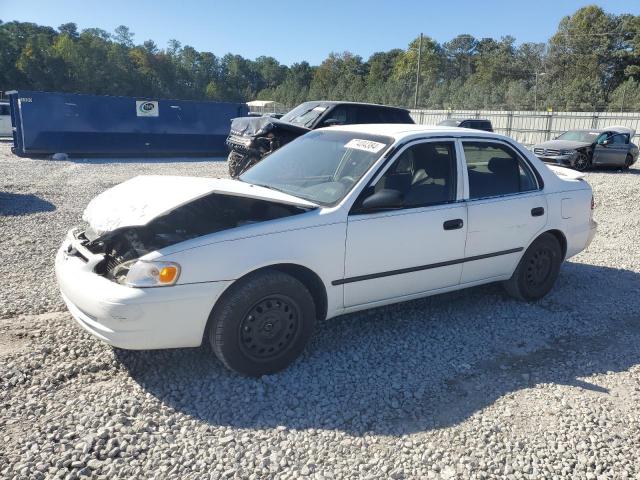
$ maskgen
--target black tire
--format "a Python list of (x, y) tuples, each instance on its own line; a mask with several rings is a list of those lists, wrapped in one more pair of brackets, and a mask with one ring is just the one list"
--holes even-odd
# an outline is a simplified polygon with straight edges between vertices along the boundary
[(243, 375), (257, 377), (277, 372), (287, 367), (301, 354), (313, 331), (316, 318), (316, 312), (313, 297), (305, 286), (296, 278), (276, 270), (265, 270), (248, 276), (232, 285), (215, 306), (210, 316), (209, 340), (215, 354), (227, 368)]
[(543, 233), (528, 247), (511, 278), (503, 284), (508, 294), (518, 299), (526, 301), (535, 301), (545, 296), (551, 289), (555, 283), (563, 260), (561, 247), (555, 236), (549, 233)]
[(229, 153), (228, 160), (228, 164), (229, 174), (232, 178), (236, 178), (246, 171), (248, 169), (260, 160), (256, 157), (243, 155), (233, 151)]
[(625, 159), (625, 163), (623, 168), (624, 170), (628, 170), (631, 166), (633, 163), (633, 157), (631, 154), (627, 154), (626, 158)]
[(582, 152), (580, 152), (574, 161), (573, 168), (578, 171), (585, 171), (592, 167), (592, 155)]

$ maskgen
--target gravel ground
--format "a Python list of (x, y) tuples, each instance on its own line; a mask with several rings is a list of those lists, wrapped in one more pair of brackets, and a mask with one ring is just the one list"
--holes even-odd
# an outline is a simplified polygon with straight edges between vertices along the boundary
[(640, 170), (589, 172), (596, 196), (599, 233), (589, 249), (565, 264), (554, 292), (536, 304), (523, 304), (509, 298), (492, 285), (341, 317), (321, 324), (301, 360), (282, 373), (257, 380), (241, 378), (225, 370), (206, 348), (141, 352), (114, 350), (83, 333), (64, 310), (52, 274), (54, 252), (69, 227), (79, 222), (84, 205), (98, 192), (137, 174), (225, 175), (225, 162), (208, 160), (58, 161), (17, 159), (0, 143), (0, 404), (0, 477), (5, 478), (362, 478), (640, 478), (640, 258), (634, 244), (640, 236)]

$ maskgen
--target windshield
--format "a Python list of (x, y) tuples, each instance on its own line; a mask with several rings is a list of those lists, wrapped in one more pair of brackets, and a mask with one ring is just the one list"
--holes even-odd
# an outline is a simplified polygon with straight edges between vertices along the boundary
[(301, 126), (310, 127), (315, 121), (328, 107), (315, 102), (305, 102), (287, 113), (281, 118), (282, 121)]
[(394, 139), (388, 137), (351, 132), (335, 131), (313, 131), (302, 136), (266, 157), (239, 177), (241, 181), (274, 189), (326, 206), (335, 204), (342, 200), (357, 182), (386, 150)]
[(556, 138), (559, 140), (563, 140), (576, 141), (590, 143), (594, 143), (601, 132), (587, 131), (575, 130), (577, 131), (568, 131)]

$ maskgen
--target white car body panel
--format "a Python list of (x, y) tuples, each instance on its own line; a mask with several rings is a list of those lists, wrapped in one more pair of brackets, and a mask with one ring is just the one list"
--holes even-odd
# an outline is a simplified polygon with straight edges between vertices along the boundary
[[(498, 252), (512, 251), (512, 253), (494, 256), (470, 262), (465, 262), (462, 277), (463, 283), (504, 275), (510, 275), (514, 270), (522, 254), (522, 250), (538, 235), (546, 224), (547, 203), (545, 194), (537, 193), (523, 194), (478, 200), (468, 203), (468, 233), (464, 258), (486, 255)], [(542, 207), (545, 213), (538, 217), (532, 217), (530, 213), (533, 208)]]
[(95, 197), (88, 205), (83, 214), (83, 218), (96, 233), (100, 234), (124, 227), (145, 225), (153, 219), (187, 203), (212, 193), (222, 193), (230, 195), (272, 200), (287, 204), (311, 207), (316, 206), (308, 201), (269, 189), (228, 179), (169, 176), (137, 176), (111, 188)]
[[(61, 290), (72, 314), (83, 327), (109, 343), (126, 348), (160, 348), (199, 345), (212, 309), (220, 296), (235, 281), (260, 268), (286, 264), (308, 269), (320, 279), (326, 292), (326, 317), (510, 278), (526, 248), (543, 232), (556, 229), (566, 237), (566, 259), (586, 248), (595, 234), (595, 224), (591, 218), (591, 188), (581, 177), (548, 167), (530, 152), (506, 137), (492, 133), (449, 127), (430, 127), (407, 125), (353, 125), (326, 129), (386, 135), (394, 137), (393, 157), (382, 156), (335, 207), (322, 207), (296, 197), (233, 180), (157, 177), (129, 184), (126, 188), (143, 186), (153, 196), (159, 185), (177, 188), (173, 203), (167, 201), (157, 205), (155, 199), (145, 197), (146, 207), (127, 212), (122, 190), (108, 191), (90, 204), (86, 217), (93, 226), (109, 230), (127, 225), (141, 225), (189, 200), (213, 192), (272, 200), (313, 209), (307, 212), (279, 219), (245, 225), (192, 239), (147, 254), (142, 260), (158, 259), (179, 263), (182, 271), (176, 286), (156, 288), (133, 288), (116, 284), (90, 271), (100, 258), (90, 258), (86, 264), (69, 257), (66, 252), (76, 246), (72, 235), (65, 240), (58, 254), (56, 270)], [(386, 168), (408, 142), (435, 138), (456, 142), (458, 177), (456, 203), (357, 215), (349, 213), (359, 194), (368, 184), (381, 176)], [(468, 200), (469, 189), (461, 138), (484, 139), (509, 143), (538, 173), (544, 186), (538, 191), (474, 200)], [(122, 213), (105, 218), (108, 198), (121, 200), (117, 209)], [(464, 227), (454, 230), (443, 230), (443, 222), (461, 218)], [(530, 210), (540, 207), (544, 209), (543, 215), (533, 217)]]
[[(389, 272), (454, 260), (464, 257), (466, 238), (466, 227), (445, 232), (441, 227), (446, 220), (460, 219), (467, 225), (467, 206), (455, 204), (407, 210), (400, 214), (390, 212), (349, 217), (345, 261), (345, 277), (350, 278), (375, 274), (379, 272)], [(451, 286), (459, 284), (462, 271), (462, 263), (438, 267), (436, 275), (432, 269), (427, 269), (375, 278), (365, 281), (344, 283), (344, 307), (350, 307)]]

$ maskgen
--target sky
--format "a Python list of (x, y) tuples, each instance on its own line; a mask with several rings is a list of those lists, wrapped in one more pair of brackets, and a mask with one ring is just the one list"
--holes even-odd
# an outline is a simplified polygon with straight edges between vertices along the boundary
[(13, 20), (26, 21), (55, 27), (67, 22), (74, 22), (81, 28), (98, 27), (110, 32), (123, 23), (135, 33), (134, 42), (139, 43), (152, 38), (160, 48), (165, 48), (169, 39), (176, 39), (186, 45), (221, 56), (229, 52), (253, 59), (262, 55), (272, 56), (286, 65), (305, 60), (316, 66), (331, 52), (350, 51), (366, 59), (374, 52), (406, 47), (421, 32), (442, 43), (460, 34), (498, 38), (507, 35), (515, 36), (517, 42), (544, 42), (552, 35), (563, 17), (588, 4), (597, 4), (608, 12), (640, 14), (640, 0), (599, 0), (593, 1), (561, 0), (474, 0), (420, 1), (396, 0), (392, 1), (334, 0), (308, 1), (300, 0), (258, 1), (146, 0), (0, 0), (0, 19), (4, 22)]

